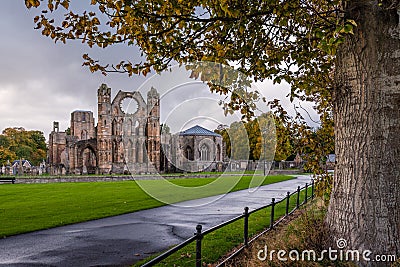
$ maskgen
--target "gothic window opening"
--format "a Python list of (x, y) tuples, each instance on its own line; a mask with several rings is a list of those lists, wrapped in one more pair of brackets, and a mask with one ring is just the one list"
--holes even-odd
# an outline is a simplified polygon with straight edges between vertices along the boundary
[(193, 151), (191, 147), (189, 145), (187, 148), (186, 146), (185, 155), (186, 159), (191, 160), (193, 160)]
[(143, 163), (147, 163), (148, 157), (147, 152), (146, 145), (147, 144), (143, 143), (143, 149), (142, 147), (143, 151)]
[(139, 163), (139, 159), (140, 147), (138, 140), (136, 143), (135, 150), (135, 162), (138, 163)]
[(118, 154), (119, 146), (117, 142), (118, 141), (114, 141), (113, 144), (112, 157), (112, 161), (114, 162), (118, 162)]
[(200, 151), (201, 157), (200, 155), (201, 161), (209, 161), (209, 149), (207, 145), (205, 144), (204, 143), (201, 147)]
[(88, 148), (83, 149), (81, 153), (82, 163), (82, 169), (86, 171), (83, 171), (90, 174), (94, 174), (95, 173), (96, 165), (96, 156), (95, 151), (90, 147), (86, 147)]
[(127, 161), (129, 162), (133, 162), (133, 144), (131, 140), (129, 140), (128, 143), (128, 150), (126, 154), (128, 155)]
[(81, 135), (81, 140), (87, 140), (87, 138), (88, 134), (86, 130), (82, 130)]
[(118, 124), (116, 120), (114, 119), (112, 123), (112, 133), (113, 135), (117, 135), (117, 124)]
[(136, 121), (135, 124), (134, 128), (135, 126), (135, 134), (138, 135), (139, 135), (139, 133), (140, 125), (138, 121)]
[(121, 135), (123, 134), (122, 130), (123, 132), (123, 128), (124, 122), (122, 118), (121, 118), (118, 124), (117, 131), (118, 129), (118, 131), (117, 135)]

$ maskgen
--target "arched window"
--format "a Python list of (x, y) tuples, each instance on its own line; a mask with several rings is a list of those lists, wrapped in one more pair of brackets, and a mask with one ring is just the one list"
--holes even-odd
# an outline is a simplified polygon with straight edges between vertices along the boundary
[(112, 122), (112, 134), (114, 135), (118, 135), (117, 130), (118, 132), (118, 124), (116, 120), (114, 119)]
[(139, 159), (140, 147), (139, 143), (137, 140), (135, 147), (135, 162), (138, 163), (139, 163)]
[(124, 160), (125, 155), (124, 154), (124, 148), (123, 143), (121, 140), (118, 144), (118, 153), (117, 158), (118, 162), (123, 162)]
[(208, 161), (209, 159), (209, 149), (207, 145), (205, 144), (204, 143), (201, 147), (200, 152), (201, 154), (200, 159), (201, 157), (201, 161)]
[(112, 160), (113, 162), (117, 162), (118, 158), (118, 146), (117, 141), (114, 140), (113, 144), (112, 155)]
[(146, 145), (147, 144), (143, 143), (143, 149), (142, 147), (143, 151), (143, 163), (147, 163), (148, 156), (147, 153)]
[(86, 168), (91, 168), (90, 172), (92, 172), (94, 167), (96, 166), (96, 155), (94, 151), (91, 147), (86, 147), (82, 152), (82, 166), (80, 167), (86, 166)]
[(135, 121), (133, 126), (132, 133), (136, 135), (139, 135), (139, 127), (140, 125), (138, 121)]
[(81, 140), (87, 140), (87, 138), (88, 134), (86, 130), (82, 130), (81, 135)]
[(117, 131), (118, 131), (117, 135), (122, 135), (123, 128), (124, 122), (122, 117), (117, 125)]
[(133, 144), (131, 140), (129, 140), (128, 143), (128, 151), (127, 156), (128, 154), (127, 162), (133, 162)]
[(186, 159), (191, 160), (193, 160), (193, 151), (191, 147), (189, 146), (187, 146), (185, 151), (185, 155)]

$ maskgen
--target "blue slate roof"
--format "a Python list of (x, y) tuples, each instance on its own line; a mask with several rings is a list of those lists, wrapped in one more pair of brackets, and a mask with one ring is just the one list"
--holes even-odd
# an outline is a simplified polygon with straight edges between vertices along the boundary
[(222, 136), (218, 134), (202, 127), (198, 125), (195, 126), (190, 128), (186, 130), (179, 133), (180, 136), (196, 135), (207, 136), (213, 136), (220, 137)]

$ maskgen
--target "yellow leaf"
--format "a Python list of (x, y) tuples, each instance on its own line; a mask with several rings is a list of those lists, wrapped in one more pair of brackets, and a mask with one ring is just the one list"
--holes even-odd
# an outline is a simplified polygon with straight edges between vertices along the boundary
[(65, 0), (60, 4), (67, 10), (68, 10), (69, 6), (69, 1)]
[(40, 5), (40, 1), (38, 0), (25, 0), (25, 4), (28, 9), (32, 8), (30, 7), (35, 7), (35, 8), (39, 6)]

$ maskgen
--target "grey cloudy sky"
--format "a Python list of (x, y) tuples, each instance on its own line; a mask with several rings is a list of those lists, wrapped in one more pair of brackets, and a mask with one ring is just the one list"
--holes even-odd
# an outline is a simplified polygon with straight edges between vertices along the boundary
[[(97, 111), (97, 89), (103, 82), (112, 88), (114, 96), (119, 90), (128, 91), (133, 91), (139, 88), (144, 92), (152, 85), (158, 90), (162, 87), (175, 88), (162, 96), (162, 122), (166, 121), (169, 125), (177, 122), (177, 130), (188, 127), (194, 124), (202, 124), (206, 127), (214, 127), (210, 121), (227, 123), (235, 118), (229, 118), (225, 120), (221, 118), (222, 110), (210, 99), (214, 98), (203, 85), (188, 82), (182, 73), (178, 74), (170, 74), (166, 73), (152, 78), (140, 76), (130, 77), (119, 74), (111, 74), (104, 76), (99, 73), (92, 73), (86, 68), (82, 66), (82, 54), (89, 53), (93, 58), (97, 58), (104, 62), (115, 63), (122, 59), (138, 58), (139, 53), (137, 48), (120, 45), (104, 49), (91, 49), (78, 42), (69, 42), (65, 45), (60, 43), (56, 44), (50, 39), (41, 35), (40, 31), (34, 30), (33, 18), (38, 11), (26, 9), (22, 0), (3, 0), (0, 12), (0, 31), (1, 35), (0, 50), (0, 130), (10, 127), (20, 127), (43, 131), (47, 137), (52, 128), (52, 121), (59, 121), (61, 131), (69, 127), (70, 113), (75, 110), (92, 110), (96, 117)], [(280, 98), (287, 107), (293, 106), (284, 96), (290, 91), (287, 85), (281, 85), (273, 86), (269, 81), (257, 83), (256, 87), (269, 99)], [(302, 104), (307, 107), (312, 104)]]

